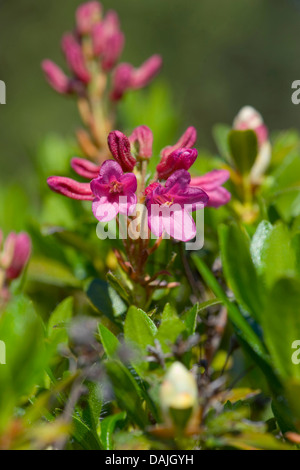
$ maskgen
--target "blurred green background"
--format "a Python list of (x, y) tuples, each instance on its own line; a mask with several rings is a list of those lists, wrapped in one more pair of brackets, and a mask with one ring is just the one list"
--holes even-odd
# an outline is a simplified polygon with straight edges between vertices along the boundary
[[(160, 78), (170, 85), (174, 105), (180, 117), (180, 131), (187, 125), (195, 125), (199, 132), (199, 146), (215, 149), (211, 135), (212, 126), (218, 122), (231, 123), (235, 115), (244, 104), (251, 104), (262, 112), (269, 127), (274, 129), (300, 127), (300, 108), (291, 104), (291, 83), (300, 77), (299, 39), (300, 33), (300, 4), (295, 0), (112, 0), (103, 0), (104, 8), (115, 8), (120, 15), (123, 29), (126, 34), (126, 46), (122, 59), (138, 65), (152, 53), (160, 53), (164, 60), (164, 68)], [(64, 65), (60, 47), (60, 39), (64, 31), (73, 28), (75, 8), (80, 4), (81, 0), (0, 0), (0, 78), (7, 84), (7, 105), (0, 106), (0, 183), (9, 179), (22, 181), (35, 170), (31, 157), (42, 138), (50, 132), (71, 136), (80, 123), (75, 104), (72, 100), (56, 95), (45, 82), (39, 65), (44, 58), (50, 58)]]

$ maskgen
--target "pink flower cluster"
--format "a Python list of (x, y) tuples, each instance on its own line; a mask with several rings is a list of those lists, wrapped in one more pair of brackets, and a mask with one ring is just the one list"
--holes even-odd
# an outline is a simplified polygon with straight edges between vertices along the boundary
[[(61, 177), (52, 177), (48, 179), (48, 184), (52, 190), (74, 199), (93, 201), (93, 213), (98, 220), (106, 222), (116, 217), (118, 213), (125, 214), (130, 216), (134, 211), (137, 201), (145, 203), (148, 211), (148, 222), (149, 228), (156, 236), (160, 237), (164, 231), (175, 238), (174, 233), (175, 224), (186, 225), (190, 227), (189, 233), (177, 238), (186, 241), (194, 237), (196, 232), (196, 228), (190, 213), (205, 206), (219, 207), (229, 202), (231, 195), (222, 185), (229, 179), (229, 172), (225, 170), (216, 170), (197, 178), (191, 178), (189, 170), (197, 158), (198, 153), (194, 146), (197, 137), (196, 128), (189, 127), (176, 144), (162, 149), (160, 162), (157, 167), (157, 173), (153, 181), (149, 181), (142, 194), (136, 194), (138, 186), (137, 175), (140, 179), (140, 167), (151, 158), (153, 138), (151, 130), (146, 126), (140, 126), (133, 131), (132, 135), (128, 137), (119, 131), (112, 131), (108, 137), (108, 145), (114, 160), (107, 160), (100, 167), (84, 159), (74, 158), (71, 163), (72, 167), (80, 176), (92, 180), (90, 183), (80, 183), (69, 178)], [(170, 223), (170, 209), (177, 213), (177, 218)], [(154, 206), (160, 210), (153, 210)], [(163, 210), (168, 207), (168, 211)]]
[(50, 60), (43, 60), (42, 67), (49, 83), (60, 94), (74, 94), (82, 95), (93, 79), (93, 72), (90, 66), (91, 61), (96, 61), (101, 71), (105, 74), (112, 73), (110, 95), (112, 101), (120, 100), (127, 90), (145, 87), (160, 70), (162, 63), (161, 57), (157, 55), (152, 56), (140, 68), (134, 68), (130, 63), (121, 63), (117, 65), (124, 46), (125, 38), (121, 30), (117, 12), (110, 10), (103, 16), (102, 5), (97, 1), (91, 1), (82, 5), (77, 9), (76, 18), (76, 28), (74, 32), (65, 34), (62, 40), (62, 49), (72, 77), (68, 77), (57, 65)]
[(18, 234), (11, 232), (3, 243), (3, 234), (0, 229), (0, 298), (8, 301), (9, 295), (7, 287), (9, 283), (19, 277), (24, 269), (29, 259), (31, 252), (31, 241), (29, 237), (26, 233), (22, 233)]

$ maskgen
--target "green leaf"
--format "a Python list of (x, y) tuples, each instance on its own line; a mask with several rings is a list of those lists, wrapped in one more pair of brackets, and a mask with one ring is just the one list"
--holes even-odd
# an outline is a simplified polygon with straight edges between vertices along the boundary
[(142, 394), (138, 384), (127, 368), (117, 360), (110, 360), (106, 362), (106, 370), (113, 387), (114, 393), (117, 401), (121, 409), (127, 411), (128, 415), (137, 425), (143, 429), (148, 423), (148, 419), (145, 411), (142, 405), (143, 403)]
[(220, 229), (220, 233), (221, 254), (223, 267), (226, 279), (238, 302), (258, 321), (262, 311), (262, 287), (250, 254), (250, 248), (249, 243), (245, 235), (239, 227), (235, 225), (231, 225), (227, 226), (223, 225)]
[(101, 324), (100, 324), (98, 325), (101, 342), (108, 357), (110, 358), (114, 357), (114, 356), (120, 345), (119, 341), (118, 340), (114, 334), (103, 325)]
[(72, 436), (80, 445), (84, 450), (103, 450), (99, 439), (97, 435), (82, 421), (80, 417), (76, 416), (73, 416), (72, 424), (73, 424)]
[(53, 341), (57, 343), (62, 343), (68, 341), (68, 335), (66, 329), (67, 324), (72, 317), (73, 313), (74, 300), (73, 297), (69, 297), (59, 304), (50, 317), (48, 324), (48, 337)]
[(300, 281), (292, 279), (281, 279), (273, 286), (262, 317), (262, 324), (266, 343), (271, 355), (272, 361), (282, 380), (284, 381), (291, 378), (300, 379), (300, 366), (293, 363), (292, 356), (295, 351), (292, 348), (294, 341), (300, 340), (300, 317), (299, 313), (300, 297)]
[(97, 436), (98, 426), (100, 422), (100, 417), (102, 409), (103, 398), (101, 385), (99, 383), (89, 382), (84, 384), (88, 389), (88, 393), (86, 397), (86, 401), (82, 404), (82, 419)]
[(57, 261), (46, 258), (38, 257), (40, 258), (34, 258), (30, 260), (28, 271), (28, 278), (32, 281), (63, 287), (68, 286), (77, 288), (81, 287), (81, 283), (66, 266), (61, 263)]
[(268, 237), (265, 240), (261, 253), (261, 267), (267, 286), (270, 287), (281, 277), (292, 276), (296, 274), (296, 255), (292, 245), (291, 235), (288, 229), (284, 224), (280, 222), (274, 226)]
[(221, 300), (228, 310), (228, 314), (231, 321), (238, 330), (242, 339), (249, 345), (262, 360), (264, 362), (268, 364), (271, 363), (265, 349), (259, 338), (243, 316), (235, 304), (230, 301), (221, 287), (211, 272), (202, 260), (193, 254), (192, 258), (196, 267), (208, 286), (220, 300)]
[(125, 341), (136, 344), (142, 350), (140, 351), (146, 352), (148, 345), (154, 345), (154, 340), (157, 330), (156, 326), (146, 313), (140, 309), (136, 308), (135, 306), (131, 306), (128, 311), (125, 322), (124, 329)]
[(19, 296), (12, 300), (1, 313), (0, 318), (0, 340), (5, 343), (6, 355), (6, 365), (0, 365), (0, 433), (7, 419), (12, 416), (13, 410), (17, 405), (20, 398), (25, 397), (32, 392), (32, 388), (43, 384), (45, 371), (50, 359), (49, 353), (45, 347), (44, 329), (40, 317), (37, 316), (32, 303), (25, 296)]
[(125, 313), (127, 309), (126, 305), (121, 298), (113, 288), (106, 282), (99, 279), (93, 279), (89, 284), (87, 288), (87, 295), (92, 303), (96, 309), (104, 315), (108, 317), (111, 321), (115, 322), (117, 317)]
[(231, 127), (227, 125), (222, 124), (218, 124), (213, 127), (213, 136), (220, 154), (224, 159), (230, 163), (231, 161), (228, 143), (228, 137), (231, 130)]
[(196, 329), (197, 323), (197, 316), (199, 312), (199, 304), (196, 304), (187, 312), (182, 316), (182, 319), (185, 325), (187, 333), (190, 336), (194, 334)]
[(121, 280), (116, 277), (113, 273), (109, 272), (107, 275), (107, 279), (108, 281), (114, 289), (119, 295), (126, 303), (129, 306), (132, 302), (132, 295), (128, 288), (121, 282)]
[(271, 223), (267, 221), (262, 221), (258, 226), (256, 231), (252, 239), (250, 249), (252, 259), (258, 273), (262, 273), (264, 269), (263, 256), (264, 247), (266, 242), (269, 238), (272, 232), (273, 228)]
[(123, 422), (126, 418), (126, 412), (122, 412), (111, 416), (109, 416), (101, 421), (101, 442), (105, 450), (114, 450), (113, 439), (113, 434), (118, 424), (118, 423)]
[(253, 130), (247, 130), (241, 131), (237, 130), (233, 130), (229, 133), (228, 140), (231, 155), (235, 164), (237, 169), (243, 174), (248, 174), (253, 166), (257, 156), (258, 152), (258, 144), (256, 135)]
[(162, 315), (162, 319), (157, 333), (156, 338), (160, 343), (163, 351), (166, 352), (170, 351), (171, 346), (174, 344), (180, 334), (185, 330), (185, 326), (183, 322), (179, 318), (174, 308), (170, 304), (166, 304), (164, 311)]

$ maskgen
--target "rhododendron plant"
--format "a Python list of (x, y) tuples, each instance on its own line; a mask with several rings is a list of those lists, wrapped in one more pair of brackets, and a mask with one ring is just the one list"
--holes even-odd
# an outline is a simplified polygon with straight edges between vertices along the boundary
[[(299, 185), (300, 163), (300, 134), (296, 131), (272, 132), (256, 109), (246, 105), (233, 120), (233, 111), (241, 97), (234, 92), (217, 96), (220, 109), (213, 105), (214, 88), (207, 87), (208, 99), (213, 101), (208, 114), (195, 107), (202, 101), (196, 90), (207, 86), (205, 61), (200, 84), (194, 71), (195, 47), (183, 40), (187, 17), (195, 18), (186, 41), (192, 41), (199, 16), (185, 15), (170, 15), (171, 0), (162, 6), (150, 30), (144, 26), (158, 5), (149, 1), (149, 18), (141, 14), (147, 2), (135, 2), (134, 12), (126, 2), (128, 44), (137, 34), (139, 54), (143, 61), (143, 41), (152, 28), (159, 43), (167, 31), (176, 31), (176, 41), (169, 46), (177, 50), (165, 63), (173, 62), (178, 88), (174, 100), (166, 78), (149, 89), (129, 93), (146, 87), (160, 71), (163, 59), (155, 53), (139, 66), (120, 61), (126, 41), (117, 13), (92, 0), (77, 7), (75, 29), (62, 35), (62, 49), (68, 73), (48, 59), (41, 64), (47, 80), (55, 91), (76, 100), (83, 125), (76, 133), (77, 140), (50, 134), (36, 149), (31, 175), (22, 169), (21, 185), (16, 184), (15, 171), (11, 188), (4, 179), (0, 184), (0, 403), (0, 450), (97, 450), (114, 452), (98, 454), (103, 465), (132, 463), (135, 468), (148, 459), (133, 456), (136, 449), (151, 452), (151, 464), (201, 464), (199, 450), (299, 449), (300, 442), (300, 411), (298, 400), (300, 389), (300, 206)], [(214, 125), (212, 143), (205, 124), (197, 141), (197, 129), (184, 120), (184, 109), (192, 104), (202, 125), (227, 110), (227, 123)], [(226, 63), (226, 47), (233, 41), (225, 37), (221, 63)], [(216, 33), (214, 15), (208, 16), (207, 27)], [(20, 125), (11, 124), (18, 141), (22, 142)], [(215, 60), (220, 35), (212, 34)], [(267, 122), (271, 124), (270, 107), (261, 106)], [(198, 56), (210, 56), (206, 42)], [(230, 56), (230, 72), (236, 76), (236, 65)], [(14, 54), (17, 75), (22, 69)], [(56, 20), (63, 5), (53, 10)], [(241, 35), (241, 24), (231, 30)], [(262, 70), (251, 61), (251, 71)], [(133, 451), (122, 459), (122, 450)], [(241, 40), (234, 42), (238, 57), (239, 45)], [(210, 143), (210, 149), (202, 149), (206, 141)], [(194, 10), (199, 2), (190, 2)], [(180, 135), (179, 126), (187, 129)]]

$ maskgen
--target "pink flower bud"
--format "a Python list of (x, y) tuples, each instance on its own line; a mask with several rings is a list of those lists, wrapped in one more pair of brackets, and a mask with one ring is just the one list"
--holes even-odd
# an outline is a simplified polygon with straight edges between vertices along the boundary
[(48, 178), (47, 182), (51, 190), (72, 199), (81, 200), (85, 200), (92, 201), (94, 198), (89, 183), (80, 183), (72, 179), (65, 177), (60, 177), (55, 176)]
[(71, 166), (76, 173), (84, 178), (91, 180), (95, 178), (97, 178), (98, 175), (100, 170), (100, 166), (98, 166), (88, 160), (81, 158), (73, 158), (71, 161)]
[[(6, 258), (6, 271), (6, 279), (13, 280), (18, 278), (26, 265), (29, 259), (31, 252), (31, 241), (29, 237), (26, 233), (17, 234), (13, 232), (8, 235), (5, 243), (4, 250), (4, 258)], [(10, 263), (7, 263), (8, 259)]]
[(102, 68), (107, 71), (114, 67), (123, 49), (125, 39), (123, 34), (120, 30), (118, 15), (113, 11), (109, 11), (103, 21), (95, 25), (92, 31), (93, 48), (95, 56), (102, 56)]
[(181, 148), (183, 149), (176, 150), (162, 159), (160, 163), (157, 167), (157, 171), (159, 179), (166, 179), (170, 176), (177, 170), (183, 170), (181, 169), (188, 170), (192, 166), (196, 159), (198, 155), (197, 149), (189, 149)]
[(132, 65), (126, 63), (122, 63), (116, 68), (112, 78), (112, 89), (110, 97), (113, 101), (117, 101), (121, 99), (126, 91), (131, 88), (132, 75), (133, 69)]
[(197, 138), (197, 133), (196, 129), (192, 126), (188, 128), (175, 145), (166, 147), (166, 148), (161, 151), (162, 158), (165, 158), (173, 152), (181, 148), (191, 148), (195, 145)]
[(72, 82), (57, 65), (53, 62), (49, 60), (44, 60), (42, 63), (42, 68), (46, 76), (47, 81), (53, 89), (59, 93), (63, 94), (67, 94), (72, 92)]
[(158, 55), (154, 55), (148, 59), (144, 64), (133, 72), (131, 86), (133, 89), (137, 89), (142, 88), (148, 85), (152, 80), (159, 72), (162, 66), (162, 58)]
[(108, 145), (112, 154), (114, 158), (119, 164), (124, 172), (132, 171), (136, 163), (136, 159), (132, 156), (131, 151), (130, 141), (122, 132), (118, 131), (114, 131), (109, 134), (108, 139)]
[(144, 159), (148, 159), (151, 158), (152, 154), (153, 138), (153, 134), (151, 130), (146, 126), (143, 125), (136, 128), (133, 132), (129, 139), (131, 146), (134, 147), (137, 156)]
[(234, 121), (233, 126), (235, 130), (243, 130), (252, 129), (256, 134), (258, 142), (258, 154), (255, 162), (251, 170), (251, 181), (256, 184), (260, 184), (262, 175), (264, 174), (270, 163), (271, 159), (271, 146), (268, 135), (268, 129), (264, 123), (263, 119), (260, 113), (250, 106), (244, 106), (238, 114)]
[(108, 71), (112, 69), (115, 65), (119, 58), (122, 52), (124, 45), (125, 40), (124, 36), (122, 32), (118, 32), (113, 35), (107, 40), (105, 49), (102, 56), (102, 67), (104, 71)]
[(102, 9), (101, 4), (97, 1), (91, 1), (86, 3), (85, 3), (78, 7), (76, 14), (77, 26), (77, 30), (79, 34), (84, 35), (90, 34), (93, 26), (96, 23), (101, 20)]
[(67, 34), (63, 37), (62, 44), (62, 48), (69, 66), (72, 71), (76, 76), (80, 80), (85, 83), (90, 83), (90, 75), (87, 69), (85, 64), (84, 59), (80, 45), (72, 34)]

